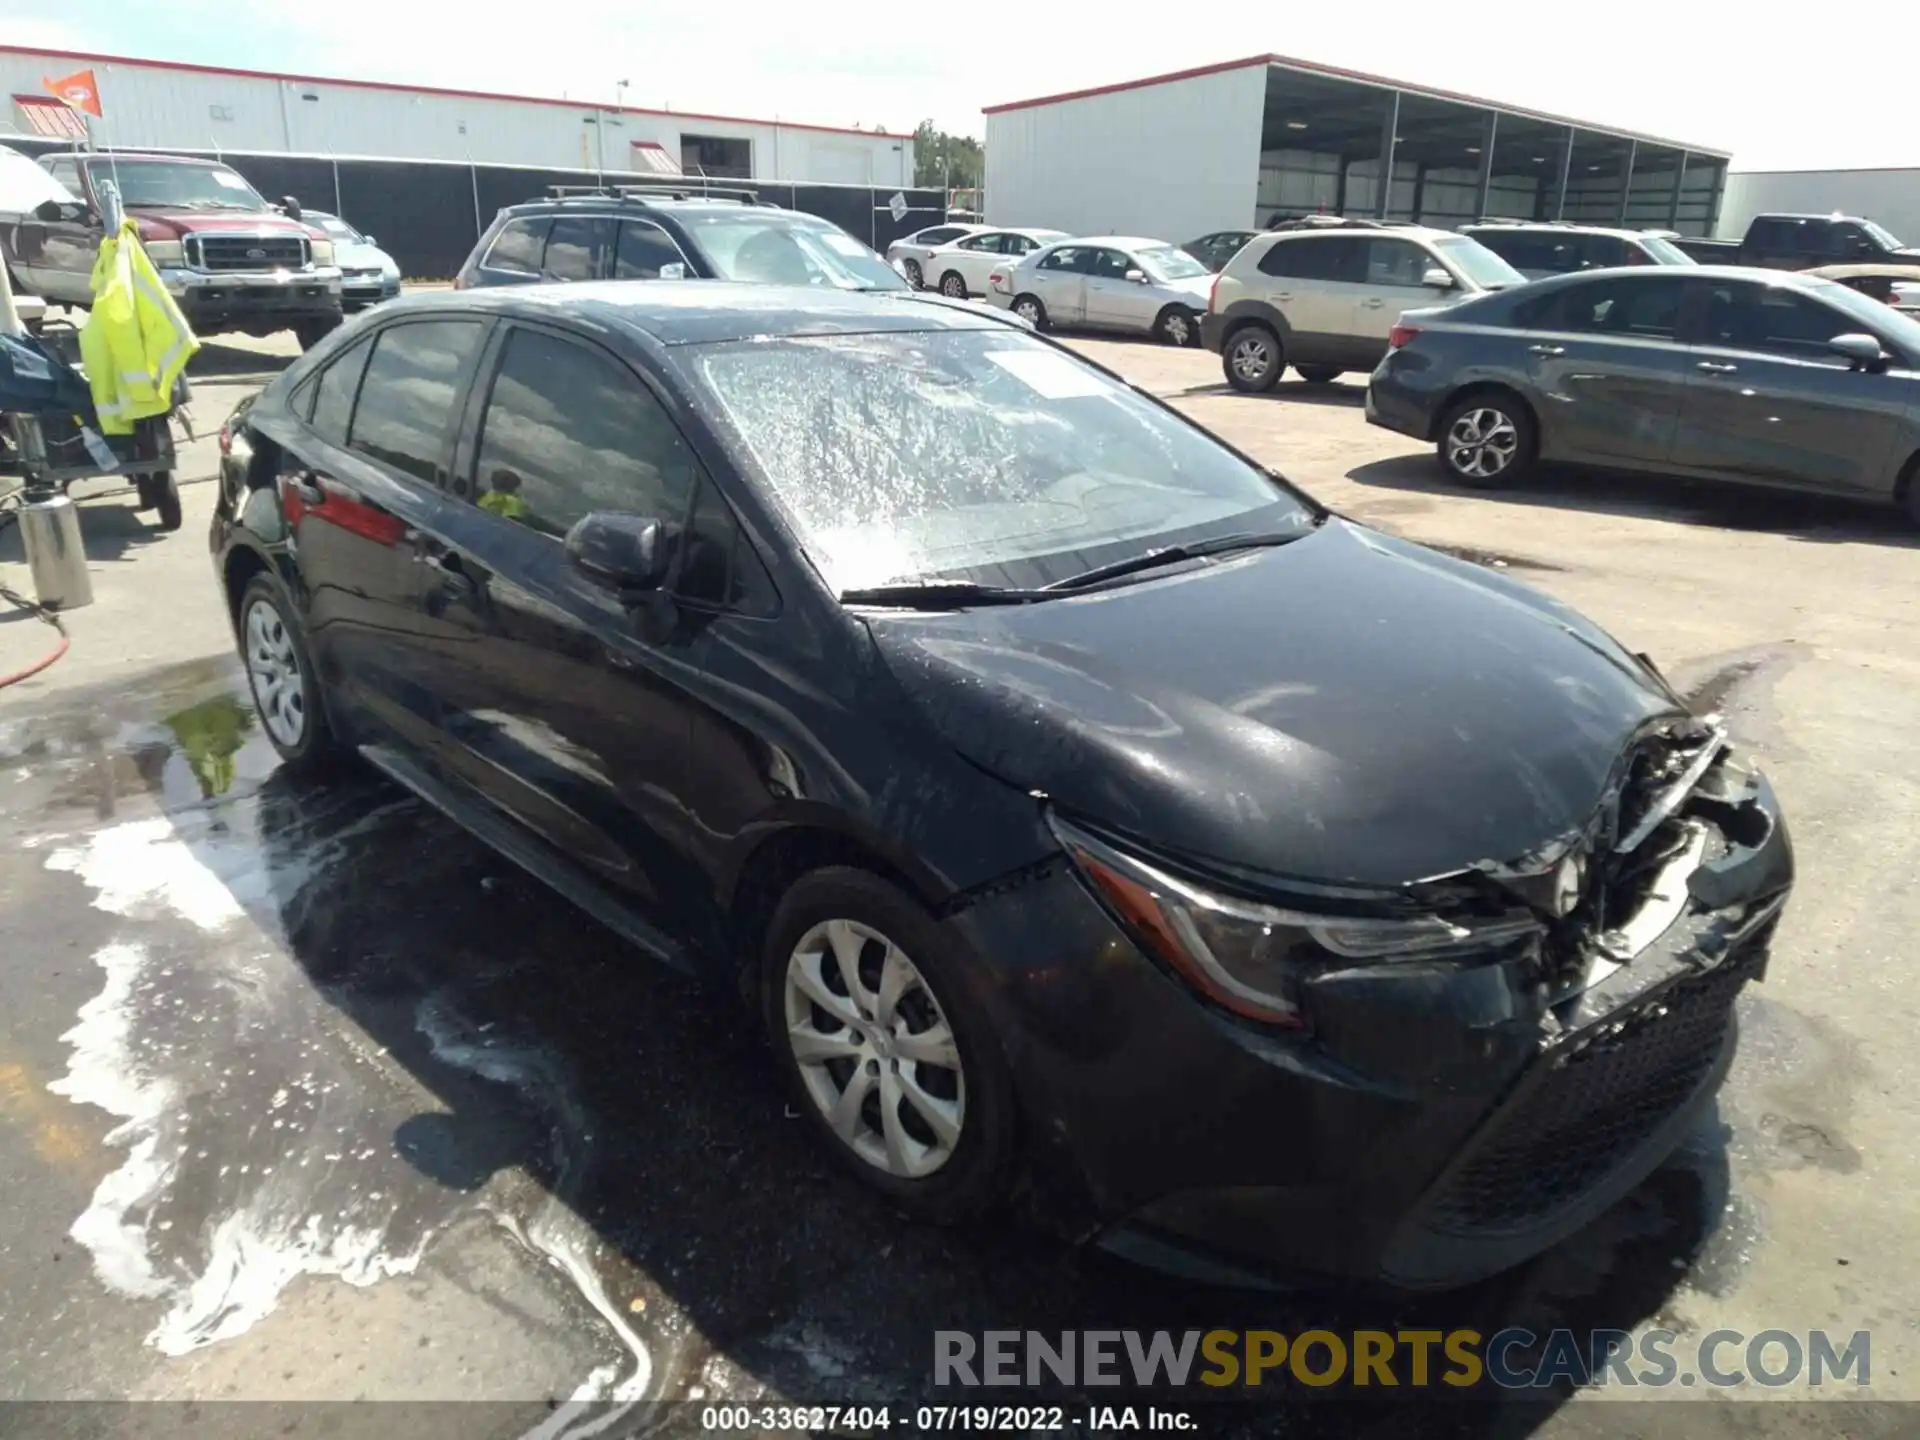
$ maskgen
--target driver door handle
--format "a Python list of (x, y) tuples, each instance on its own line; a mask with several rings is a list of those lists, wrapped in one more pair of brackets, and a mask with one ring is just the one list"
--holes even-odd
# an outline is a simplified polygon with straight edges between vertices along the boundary
[(1699, 371), (1712, 374), (1731, 374), (1736, 372), (1738, 368), (1736, 364), (1707, 361), (1702, 361), (1697, 363), (1696, 367)]
[(1529, 352), (1534, 355), (1546, 357), (1557, 357), (1565, 354), (1565, 346), (1546, 344), (1534, 344), (1529, 347)]

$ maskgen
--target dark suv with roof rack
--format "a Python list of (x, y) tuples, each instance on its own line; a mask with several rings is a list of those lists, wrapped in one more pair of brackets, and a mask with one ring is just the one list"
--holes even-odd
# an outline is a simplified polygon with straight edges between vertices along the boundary
[(456, 288), (601, 279), (713, 279), (822, 286), (851, 291), (908, 290), (907, 281), (868, 246), (819, 216), (759, 203), (752, 189), (659, 187), (623, 184), (602, 190), (580, 191), (561, 186), (551, 197), (504, 208), (480, 240), (455, 280)]

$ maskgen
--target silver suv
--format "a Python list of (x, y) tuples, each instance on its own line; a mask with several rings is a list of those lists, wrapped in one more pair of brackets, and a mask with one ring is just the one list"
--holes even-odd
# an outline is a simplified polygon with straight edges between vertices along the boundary
[(1346, 371), (1370, 372), (1388, 351), (1391, 333), (1404, 310), (1454, 302), (1527, 282), (1518, 270), (1469, 237), (1420, 226), (1351, 220), (1279, 230), (1255, 237), (1237, 252), (1216, 279), (1202, 323), (1202, 344), (1222, 357), (1226, 380), (1238, 390), (1253, 393), (1272, 390), (1289, 364), (1309, 383), (1328, 383)]

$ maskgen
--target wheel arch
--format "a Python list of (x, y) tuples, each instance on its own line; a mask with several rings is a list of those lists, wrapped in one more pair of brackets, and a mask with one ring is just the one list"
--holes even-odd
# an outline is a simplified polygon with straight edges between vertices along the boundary
[(1436, 443), (1447, 416), (1464, 401), (1478, 396), (1499, 395), (1517, 403), (1533, 426), (1536, 445), (1544, 445), (1544, 432), (1539, 411), (1522, 391), (1507, 382), (1489, 379), (1478, 379), (1460, 385), (1448, 393), (1440, 404), (1434, 407), (1426, 440)]

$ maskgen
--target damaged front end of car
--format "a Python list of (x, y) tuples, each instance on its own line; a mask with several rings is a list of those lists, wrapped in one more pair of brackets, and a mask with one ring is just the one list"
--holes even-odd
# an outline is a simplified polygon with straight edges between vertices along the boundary
[[(1247, 902), (1249, 877), (1213, 885), (1142, 862), (1122, 846), (1055, 822), (1084, 880), (1147, 952), (1209, 1001), (1229, 1025), (1265, 1031), (1270, 1049), (1317, 1068), (1351, 1116), (1379, 1115), (1373, 1157), (1362, 1143), (1333, 1161), (1305, 1153), (1297, 1166), (1302, 1184), (1357, 1196), (1333, 1269), (1366, 1271), (1414, 1289), (1457, 1286), (1528, 1259), (1593, 1218), (1653, 1170), (1681, 1140), (1715, 1092), (1733, 1053), (1735, 995), (1765, 970), (1768, 944), (1793, 880), (1791, 845), (1766, 779), (1737, 761), (1718, 720), (1672, 715), (1644, 727), (1622, 751), (1599, 803), (1580, 826), (1521, 857), (1476, 863), (1375, 896), (1311, 886), (1257, 887), (1269, 903)], [(1247, 1235), (1238, 1252), (1286, 1248), (1254, 1241), (1246, 1208), (1218, 1192), (1168, 1197), (1135, 1215), (1148, 1231), (1204, 1237), (1215, 1249), (1236, 1227)]]

